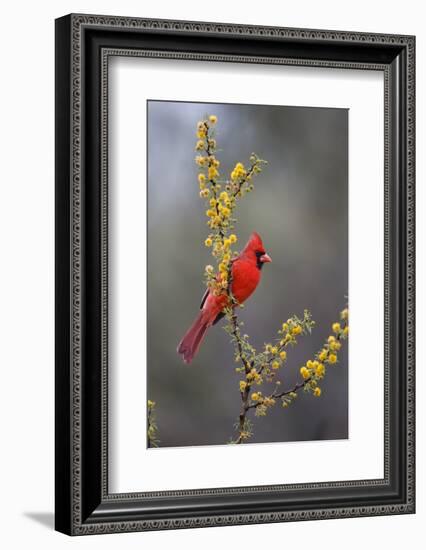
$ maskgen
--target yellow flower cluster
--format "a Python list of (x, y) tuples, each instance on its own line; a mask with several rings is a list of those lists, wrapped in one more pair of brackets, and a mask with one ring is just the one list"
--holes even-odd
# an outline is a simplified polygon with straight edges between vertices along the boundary
[(348, 337), (349, 329), (348, 321), (349, 317), (348, 309), (346, 308), (341, 312), (340, 317), (342, 322), (334, 322), (331, 327), (333, 333), (327, 339), (323, 347), (317, 354), (315, 360), (308, 360), (300, 369), (300, 373), (304, 381), (308, 383), (307, 388), (313, 390), (314, 396), (319, 397), (322, 389), (317, 386), (319, 380), (325, 376), (326, 370), (325, 364), (333, 365), (337, 363), (338, 359), (338, 351), (341, 349), (342, 341)]
[(263, 396), (261, 391), (257, 391), (259, 392), (254, 392), (251, 396), (252, 403), (256, 406), (256, 416), (265, 416), (268, 408), (272, 407), (276, 404), (276, 399), (272, 395), (268, 396)]
[(198, 166), (203, 167), (207, 165), (208, 163), (208, 157), (202, 156), (203, 155), (198, 155), (195, 157), (195, 161)]
[(333, 364), (337, 363), (338, 357), (337, 352), (341, 349), (342, 341), (347, 338), (349, 333), (348, 316), (348, 310), (346, 309), (341, 312), (341, 318), (343, 323), (336, 322), (332, 324), (332, 334), (327, 338), (327, 342), (318, 354), (318, 360)]
[(313, 360), (308, 360), (305, 365), (300, 368), (300, 373), (305, 381), (306, 380), (312, 378), (322, 378), (325, 373), (325, 368), (324, 364), (316, 360), (312, 361)]
[(300, 369), (300, 373), (305, 380), (309, 378), (310, 377), (310, 373), (307, 367), (303, 366)]
[(206, 137), (208, 131), (208, 127), (205, 121), (199, 121), (197, 125), (197, 130), (196, 134), (199, 139), (201, 140)]
[(242, 163), (238, 162), (235, 167), (231, 174), (231, 180), (234, 181), (239, 180), (243, 178), (247, 175), (247, 171)]
[(291, 318), (281, 325), (283, 326), (279, 332), (280, 336), (281, 334), (280, 347), (290, 343), (294, 345), (297, 341), (296, 337), (300, 335), (304, 332), (304, 328), (303, 324), (299, 319), (295, 318)]
[(157, 447), (160, 442), (158, 438), (158, 430), (156, 422), (155, 414), (155, 410), (156, 402), (148, 399), (147, 402), (147, 439), (149, 447)]
[(267, 407), (272, 407), (275, 403), (276, 402), (274, 398), (272, 397), (265, 397), (263, 400), (263, 404)]
[(251, 368), (249, 372), (246, 375), (246, 377), (247, 383), (251, 385), (255, 383), (258, 385), (262, 385), (263, 379), (261, 375), (257, 370), (256, 368)]
[(284, 349), (289, 345), (295, 345), (297, 342), (297, 336), (311, 330), (314, 325), (309, 312), (305, 310), (303, 319), (294, 316), (283, 323), (282, 327), (278, 332), (279, 337), (275, 344), (266, 343), (263, 353), (259, 356), (261, 359), (259, 370), (261, 377), (257, 384), (261, 384), (265, 380), (271, 383), (274, 379), (277, 386), (282, 382), (275, 380), (277, 372), (284, 364), (287, 359), (287, 351)]
[(268, 409), (269, 408), (275, 405), (276, 401), (272, 396), (267, 396), (263, 397), (261, 394), (259, 398), (256, 403), (255, 401), (256, 406), (255, 415), (259, 417), (260, 416), (266, 416)]

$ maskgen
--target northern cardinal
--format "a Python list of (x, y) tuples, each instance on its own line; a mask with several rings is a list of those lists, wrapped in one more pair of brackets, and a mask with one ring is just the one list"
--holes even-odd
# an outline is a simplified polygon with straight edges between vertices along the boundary
[[(231, 274), (231, 291), (237, 302), (241, 304), (254, 292), (260, 281), (262, 268), (265, 263), (273, 261), (266, 253), (260, 236), (254, 232), (239, 256), (232, 261)], [(215, 296), (207, 289), (202, 299), (198, 316), (177, 347), (177, 353), (183, 356), (183, 361), (189, 364), (196, 355), (207, 330), (221, 319), (226, 314), (222, 311), (226, 307), (228, 300), (228, 295)]]

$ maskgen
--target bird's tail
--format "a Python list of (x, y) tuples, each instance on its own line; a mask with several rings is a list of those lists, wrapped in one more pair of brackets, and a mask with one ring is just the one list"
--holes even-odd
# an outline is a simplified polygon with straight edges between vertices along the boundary
[(177, 348), (178, 354), (182, 355), (184, 362), (188, 364), (190, 363), (197, 353), (201, 343), (209, 326), (209, 321), (205, 317), (203, 310), (201, 310), (194, 322), (182, 339)]

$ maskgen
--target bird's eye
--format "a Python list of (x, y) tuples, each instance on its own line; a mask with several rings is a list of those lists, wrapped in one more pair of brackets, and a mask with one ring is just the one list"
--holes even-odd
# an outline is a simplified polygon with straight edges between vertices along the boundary
[(263, 251), (256, 251), (255, 254), (257, 258), (259, 258), (265, 254), (265, 252)]

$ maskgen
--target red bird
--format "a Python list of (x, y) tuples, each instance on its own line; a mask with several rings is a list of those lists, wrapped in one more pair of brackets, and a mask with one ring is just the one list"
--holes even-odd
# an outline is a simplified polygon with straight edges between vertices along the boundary
[[(254, 232), (242, 252), (232, 262), (231, 275), (232, 273), (231, 292), (239, 304), (244, 303), (256, 289), (260, 281), (262, 268), (265, 263), (273, 261), (266, 253), (260, 236)], [(192, 325), (178, 345), (177, 352), (183, 356), (183, 361), (189, 364), (196, 355), (208, 328), (215, 324), (225, 315), (223, 311), (229, 298), (225, 295), (215, 296), (207, 290), (203, 297), (200, 307), (200, 312)]]

